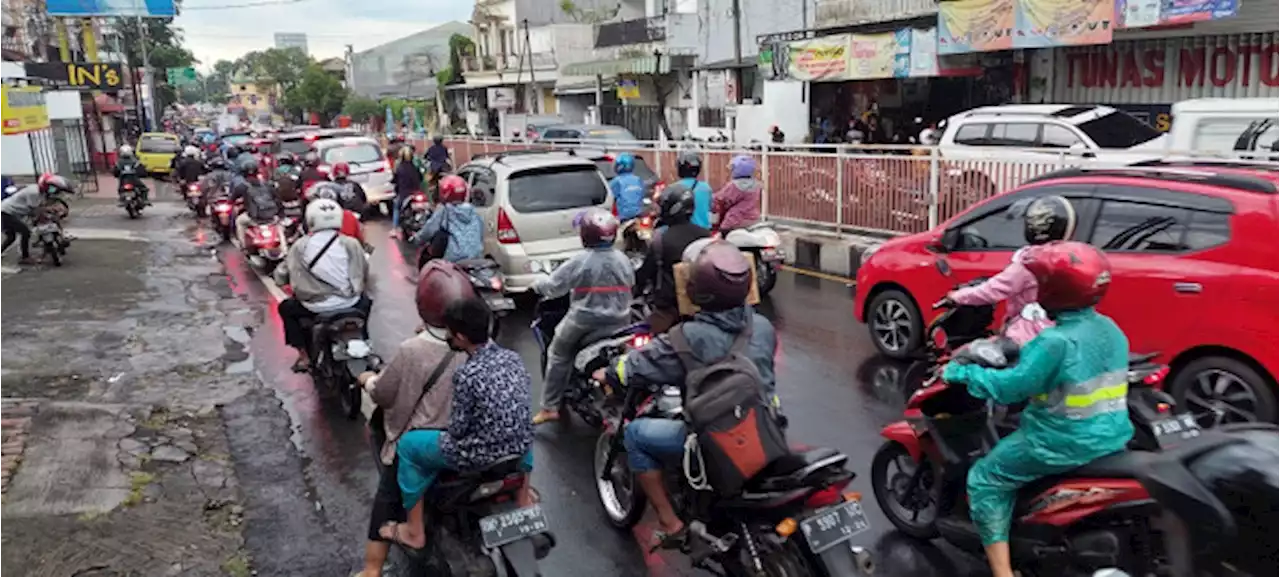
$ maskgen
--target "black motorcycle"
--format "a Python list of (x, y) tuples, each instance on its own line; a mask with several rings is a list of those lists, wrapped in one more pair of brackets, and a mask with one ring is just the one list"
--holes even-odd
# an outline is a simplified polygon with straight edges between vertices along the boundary
[[(853, 537), (870, 529), (859, 495), (841, 493), (856, 475), (845, 467), (849, 457), (831, 448), (795, 448), (791, 455), (774, 463), (753, 478), (738, 495), (723, 496), (695, 488), (689, 479), (704, 475), (687, 455), (682, 463), (665, 463), (666, 485), (672, 492), (671, 500), (690, 533), (682, 549), (694, 566), (728, 577), (849, 577), (872, 574), (874, 566), (869, 550), (852, 544)], [(637, 418), (683, 419), (681, 391), (673, 386), (632, 386), (620, 392), (623, 399), (619, 412), (609, 418), (595, 448), (594, 469), (600, 502), (610, 523), (620, 529), (631, 529), (644, 514), (646, 499), (628, 466), (621, 432), (626, 424)]]
[(118, 196), (122, 205), (130, 218), (139, 218), (145, 205), (140, 188), (141, 184), (128, 180), (121, 180), (118, 190)]
[(203, 192), (198, 182), (192, 181), (190, 182), (180, 182), (179, 185), (184, 197), (187, 207), (198, 217), (203, 217), (205, 214), (206, 205)]
[(419, 192), (406, 197), (401, 201), (399, 222), (403, 238), (408, 239), (416, 235), (422, 228), (431, 214), (429, 202), (426, 193)]
[(362, 373), (376, 368), (381, 362), (372, 352), (367, 335), (367, 317), (363, 311), (356, 309), (345, 309), (317, 315), (315, 319), (304, 321), (303, 327), (310, 332), (310, 347), (311, 375), (314, 383), (336, 395), (345, 416), (353, 420), (361, 414), (362, 400), (362, 391), (356, 377)]
[(37, 245), (42, 251), (44, 259), (56, 267), (61, 266), (70, 242), (63, 231), (62, 222), (69, 214), (64, 204), (60, 201), (55, 201), (47, 204), (34, 214), (32, 234)]
[(495, 337), (499, 334), (500, 320), (516, 308), (514, 300), (504, 295), (505, 279), (499, 270), (499, 266), (495, 261), (488, 259), (472, 259), (459, 261), (455, 264), (467, 274), (478, 296), (484, 300), (492, 313), (493, 323), (491, 334)]

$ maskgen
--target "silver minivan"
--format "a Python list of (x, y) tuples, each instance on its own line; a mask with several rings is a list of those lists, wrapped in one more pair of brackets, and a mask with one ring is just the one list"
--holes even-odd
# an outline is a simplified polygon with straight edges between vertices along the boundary
[(583, 249), (573, 222), (575, 216), (586, 208), (597, 207), (610, 210), (613, 202), (607, 183), (592, 161), (565, 151), (512, 151), (475, 157), (456, 172), (467, 181), (471, 189), (471, 201), (483, 219), (485, 256), (498, 262), (506, 279), (506, 291), (510, 293), (526, 292), (539, 277), (550, 272)]

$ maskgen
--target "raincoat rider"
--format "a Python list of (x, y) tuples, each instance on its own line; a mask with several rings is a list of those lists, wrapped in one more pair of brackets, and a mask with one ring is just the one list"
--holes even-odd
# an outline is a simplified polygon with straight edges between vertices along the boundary
[(686, 247), (696, 240), (709, 237), (710, 231), (691, 222), (695, 202), (693, 193), (688, 187), (668, 187), (663, 190), (659, 203), (659, 229), (655, 231), (642, 264), (636, 272), (635, 296), (640, 296), (651, 289), (650, 300), (653, 309), (648, 321), (653, 333), (662, 333), (679, 321), (673, 266), (681, 260)]
[(644, 204), (645, 184), (641, 178), (634, 174), (635, 159), (631, 153), (621, 153), (615, 158), (614, 165), (616, 176), (608, 183), (615, 202), (618, 220), (625, 222), (641, 216)]
[(754, 178), (755, 162), (749, 155), (736, 155), (730, 163), (731, 179), (713, 196), (713, 211), (719, 215), (718, 227), (722, 235), (734, 229), (745, 228), (760, 221), (760, 207), (761, 183)]
[(447, 235), (447, 243), (442, 254), (425, 255), (429, 251), (423, 250), (424, 257), (441, 258), (453, 262), (480, 258), (483, 254), (483, 221), (469, 200), (469, 190), (465, 180), (455, 175), (445, 175), (439, 183), (440, 203), (424, 224), (422, 229), (412, 238), (412, 244), (419, 246), (428, 245), (439, 234)]
[(532, 289), (545, 298), (554, 298), (569, 293), (571, 301), (568, 313), (555, 328), (555, 334), (549, 346), (541, 411), (534, 416), (534, 425), (561, 418), (558, 407), (569, 380), (575, 353), (595, 335), (605, 336), (629, 324), (631, 295), (635, 272), (627, 256), (613, 246), (619, 226), (617, 219), (607, 211), (592, 207), (579, 215), (577, 227), (585, 252), (579, 253), (557, 268), (550, 276), (541, 278), (533, 284)]
[(967, 482), (970, 513), (986, 551), (994, 577), (1013, 577), (1009, 549), (1009, 534), (1018, 489), (1040, 478), (1067, 471), (1124, 449), (1134, 432), (1128, 415), (1127, 394), (1128, 339), (1116, 324), (1093, 309), (1108, 289), (1111, 275), (1108, 260), (1099, 250), (1087, 244), (1069, 241), (1049, 244), (1034, 251), (1024, 264), (1037, 281), (1037, 301), (1055, 323), (1023, 346), (1016, 366), (996, 370), (953, 361), (945, 365), (942, 376), (946, 382), (966, 386), (971, 396), (1001, 404), (1029, 401), (1017, 431), (1002, 439), (968, 471)]
[(1036, 280), (1024, 264), (1038, 245), (1071, 238), (1077, 218), (1071, 203), (1061, 196), (1051, 195), (1038, 198), (1029, 203), (1015, 203), (1007, 213), (1010, 218), (1017, 218), (1019, 213), (1024, 211), (1024, 237), (1030, 245), (1015, 252), (1011, 262), (1001, 272), (980, 284), (951, 291), (945, 298), (956, 305), (993, 305), (1007, 299), (1008, 305), (1002, 334), (1020, 345), (1027, 343), (1046, 327), (1052, 324), (1045, 312), (1036, 302)]
[[(119, 148), (118, 160), (113, 170), (113, 174), (121, 184), (130, 182), (140, 194), (145, 205), (149, 205), (149, 189), (143, 181), (146, 174), (146, 169), (136, 157), (132, 146), (125, 144)], [(123, 205), (123, 199), (119, 199), (119, 204)]]

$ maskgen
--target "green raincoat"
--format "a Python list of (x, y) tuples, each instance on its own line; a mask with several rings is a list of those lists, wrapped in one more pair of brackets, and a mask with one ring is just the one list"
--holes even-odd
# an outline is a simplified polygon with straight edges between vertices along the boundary
[(1017, 489), (1041, 477), (1061, 473), (1123, 449), (1134, 433), (1127, 408), (1128, 339), (1112, 320), (1090, 308), (1059, 313), (1054, 319), (1057, 326), (1049, 327), (1022, 347), (1018, 364), (1005, 370), (950, 363), (944, 368), (943, 377), (947, 382), (966, 384), (970, 395), (1004, 405), (1029, 400), (1018, 430), (1002, 440), (969, 470), (967, 482), (971, 516), (985, 545), (1008, 541)]

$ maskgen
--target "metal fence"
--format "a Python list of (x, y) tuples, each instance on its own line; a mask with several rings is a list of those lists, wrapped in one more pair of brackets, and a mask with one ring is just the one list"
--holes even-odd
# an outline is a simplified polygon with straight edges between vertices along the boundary
[(49, 172), (73, 178), (79, 192), (97, 192), (97, 181), (92, 162), (92, 157), (86, 124), (80, 119), (51, 120), (51, 127), (29, 133), (30, 151), (36, 175)]
[[(767, 218), (842, 232), (869, 232), (881, 234), (907, 234), (928, 230), (985, 198), (1014, 188), (1027, 180), (1063, 168), (1086, 165), (1099, 161), (1071, 150), (994, 150), (964, 159), (952, 158), (935, 147), (829, 147), (824, 150), (808, 144), (801, 147), (777, 146), (747, 150), (711, 146), (697, 147), (703, 163), (702, 177), (716, 190), (730, 179), (729, 164), (732, 157), (743, 153), (756, 158), (758, 178), (763, 182), (762, 212)], [(643, 159), (665, 183), (676, 179), (675, 157), (689, 145), (674, 146), (650, 142), (606, 144), (609, 152), (630, 152)], [(471, 139), (450, 139), (446, 142), (454, 156), (456, 167), (478, 154), (547, 147), (542, 144)], [(1161, 157), (1161, 152), (1110, 156), (1107, 163), (1116, 165)]]

